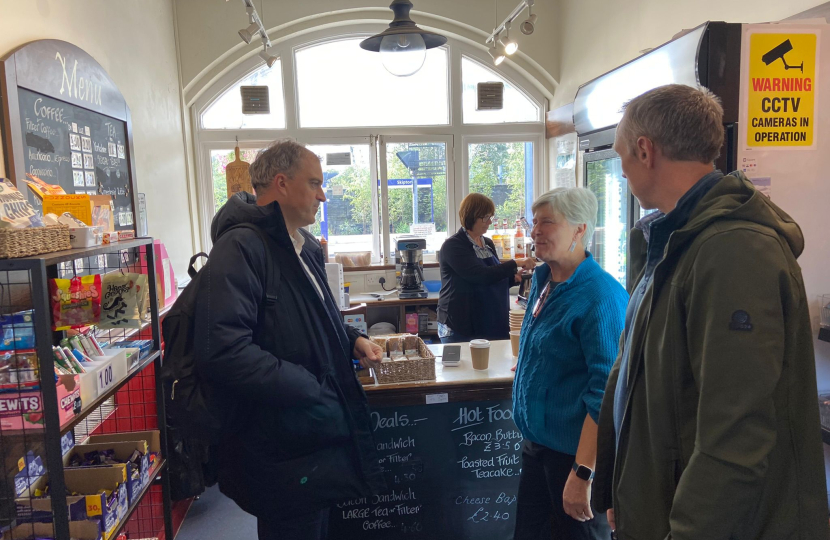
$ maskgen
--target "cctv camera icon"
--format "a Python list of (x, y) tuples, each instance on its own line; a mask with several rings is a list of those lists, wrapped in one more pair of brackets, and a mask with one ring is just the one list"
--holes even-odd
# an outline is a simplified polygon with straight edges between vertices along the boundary
[(763, 55), (762, 60), (767, 66), (779, 59), (782, 61), (786, 70), (795, 69), (799, 69), (803, 73), (804, 62), (802, 61), (801, 65), (793, 66), (788, 65), (784, 57), (789, 52), (794, 50), (789, 38), (782, 43)]

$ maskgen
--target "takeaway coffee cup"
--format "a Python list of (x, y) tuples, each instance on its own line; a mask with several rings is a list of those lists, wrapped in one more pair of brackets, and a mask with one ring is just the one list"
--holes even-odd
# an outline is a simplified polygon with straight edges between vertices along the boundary
[(519, 350), (520, 336), (521, 332), (517, 330), (514, 330), (509, 332), (511, 342), (513, 358), (518, 358)]
[(480, 339), (477, 339), (470, 341), (470, 348), (473, 368), (476, 370), (487, 370), (489, 363), (490, 342), (488, 340)]

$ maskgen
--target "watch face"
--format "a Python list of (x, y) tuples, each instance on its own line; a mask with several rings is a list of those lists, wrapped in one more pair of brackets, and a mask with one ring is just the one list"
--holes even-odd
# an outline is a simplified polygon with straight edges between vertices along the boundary
[(576, 476), (581, 479), (586, 481), (591, 479), (593, 475), (593, 471), (589, 468), (585, 466), (580, 465), (576, 471)]

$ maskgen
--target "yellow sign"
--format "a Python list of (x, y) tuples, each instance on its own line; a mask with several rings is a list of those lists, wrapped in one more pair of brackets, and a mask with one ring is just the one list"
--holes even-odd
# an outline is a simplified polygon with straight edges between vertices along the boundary
[(101, 501), (102, 499), (101, 495), (90, 495), (85, 497), (86, 502), (87, 516), (89, 517), (98, 516), (102, 515), (102, 505)]
[(809, 147), (814, 145), (815, 100), (817, 35), (812, 33), (755, 33), (750, 36), (749, 66), (747, 147)]
[(43, 211), (44, 215), (50, 213), (60, 216), (65, 212), (69, 212), (78, 219), (88, 225), (92, 226), (92, 207), (89, 195), (81, 195), (74, 194), (70, 195), (48, 195), (43, 198)]

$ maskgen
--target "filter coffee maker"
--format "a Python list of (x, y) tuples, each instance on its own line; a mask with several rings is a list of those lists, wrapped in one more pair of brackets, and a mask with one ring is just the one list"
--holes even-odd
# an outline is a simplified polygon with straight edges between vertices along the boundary
[(423, 285), (423, 252), (426, 248), (426, 239), (411, 238), (398, 240), (396, 248), (396, 265), (398, 273), (398, 297), (402, 299), (427, 298), (428, 294)]

